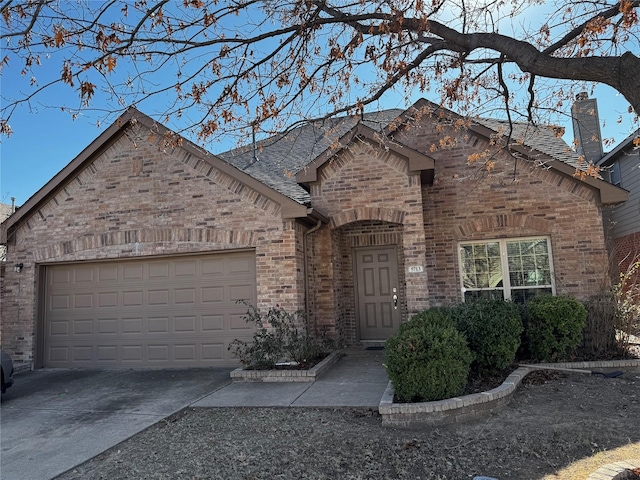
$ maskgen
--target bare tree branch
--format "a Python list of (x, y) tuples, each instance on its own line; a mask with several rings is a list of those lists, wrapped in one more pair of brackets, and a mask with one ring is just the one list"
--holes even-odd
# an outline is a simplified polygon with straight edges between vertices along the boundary
[(47, 104), (46, 92), (61, 83), (77, 90), (81, 106), (65, 107), (75, 113), (87, 108), (110, 109), (103, 103), (107, 98), (120, 108), (158, 98), (167, 106), (162, 119), (181, 118), (187, 110), (196, 121), (183, 126), (204, 142), (223, 132), (260, 129), (266, 132), (342, 113), (356, 113), (394, 93), (410, 97), (415, 90), (438, 95), (443, 106), (455, 104), (467, 114), (476, 106), (485, 105), (501, 108), (511, 123), (512, 113), (521, 112), (530, 121), (553, 105), (541, 105), (540, 78), (607, 84), (622, 94), (636, 113), (640, 112), (640, 60), (634, 52), (640, 52), (638, 11), (640, 0), (623, 0), (616, 3), (573, 1), (571, 11), (559, 0), (537, 27), (520, 27), (520, 33), (505, 35), (502, 26), (538, 1), (505, 2), (376, 0), (341, 2), (326, 0), (239, 0), (221, 3), (197, 0), (178, 2), (163, 0), (156, 2), (113, 0), (107, 2), (5, 1), (0, 7), (4, 27), (0, 32), (5, 57), (1, 62), (2, 73), (18, 67), (29, 86), (24, 92), (3, 89), (0, 122), (3, 134), (11, 133), (9, 122), (16, 109), (37, 99)]

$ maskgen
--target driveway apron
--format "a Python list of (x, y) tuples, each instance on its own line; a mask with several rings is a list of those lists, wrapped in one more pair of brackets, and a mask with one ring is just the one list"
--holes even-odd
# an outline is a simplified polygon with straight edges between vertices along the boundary
[(106, 450), (229, 383), (229, 369), (119, 370), (46, 369), (16, 375), (15, 383), (2, 398), (0, 413), (1, 441), (0, 478), (14, 480), (50, 479)]

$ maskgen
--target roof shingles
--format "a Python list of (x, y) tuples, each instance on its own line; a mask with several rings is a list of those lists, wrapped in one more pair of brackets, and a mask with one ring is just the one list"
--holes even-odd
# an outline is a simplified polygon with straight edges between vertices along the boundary
[[(329, 119), (319, 122), (305, 124), (282, 135), (277, 135), (257, 142), (254, 150), (252, 144), (219, 154), (219, 157), (277, 191), (302, 204), (309, 204), (311, 200), (309, 193), (296, 182), (295, 174), (304, 168), (325, 151), (336, 146), (336, 142), (361, 122), (372, 129), (382, 132), (390, 123), (402, 115), (404, 111), (400, 109), (391, 109), (365, 114), (362, 119), (350, 116)], [(580, 168), (578, 156), (551, 128), (544, 126), (540, 127), (523, 123), (513, 123), (512, 140), (537, 151), (538, 155), (542, 154), (570, 165), (576, 168)], [(508, 121), (481, 118), (474, 121), (498, 133), (507, 135), (509, 131)]]

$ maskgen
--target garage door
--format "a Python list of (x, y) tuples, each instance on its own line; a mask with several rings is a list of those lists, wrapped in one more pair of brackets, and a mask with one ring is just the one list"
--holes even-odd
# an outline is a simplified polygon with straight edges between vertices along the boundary
[(226, 366), (236, 364), (227, 348), (236, 337), (248, 341), (254, 329), (242, 319), (248, 308), (237, 300), (246, 300), (255, 305), (256, 295), (255, 256), (253, 252), (231, 253), (153, 259), (55, 265), (46, 267), (44, 365), (50, 367), (123, 367), (150, 366), (155, 367)]

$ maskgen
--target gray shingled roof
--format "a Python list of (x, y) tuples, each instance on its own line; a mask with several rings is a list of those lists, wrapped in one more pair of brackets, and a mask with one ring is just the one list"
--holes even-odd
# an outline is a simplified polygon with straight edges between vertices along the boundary
[[(345, 135), (360, 122), (377, 131), (381, 131), (405, 111), (400, 109), (391, 109), (378, 112), (368, 113), (361, 119), (349, 116), (329, 119), (319, 122), (304, 124), (283, 135), (278, 135), (257, 142), (256, 156), (258, 160), (254, 162), (254, 148), (250, 145), (222, 153), (218, 156), (248, 174), (279, 192), (302, 204), (310, 203), (310, 194), (296, 182), (295, 175), (317, 157), (330, 148), (333, 142)], [(578, 155), (550, 128), (521, 123), (514, 123), (513, 141), (521, 141), (527, 146), (568, 164), (578, 168)], [(494, 119), (477, 119), (478, 123), (497, 132), (508, 133), (508, 122)]]
[[(279, 192), (303, 204), (310, 202), (310, 195), (295, 181), (295, 174), (332, 146), (332, 142), (347, 134), (361, 120), (353, 117), (340, 117), (303, 125), (284, 135), (279, 135), (257, 142), (256, 156), (259, 160), (254, 162), (254, 148), (250, 145), (219, 154), (218, 156)], [(391, 109), (364, 115), (361, 121), (371, 128), (380, 131), (404, 111), (400, 109)]]
[[(551, 126), (545, 125), (538, 126), (526, 123), (512, 123), (513, 127), (512, 136), (512, 141), (517, 142), (521, 142), (526, 146), (534, 149), (555, 159), (570, 165), (575, 168), (582, 169), (584, 165), (580, 166), (579, 156), (576, 152), (571, 150), (569, 146), (556, 132)], [(480, 124), (504, 135), (509, 135), (509, 122), (505, 120), (501, 120), (485, 118), (475, 120)]]

